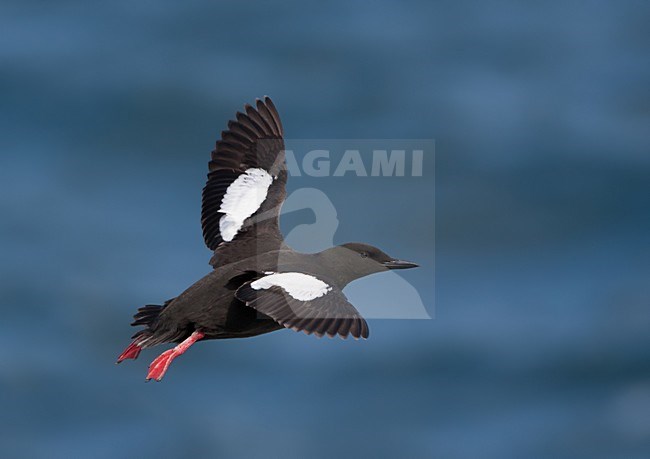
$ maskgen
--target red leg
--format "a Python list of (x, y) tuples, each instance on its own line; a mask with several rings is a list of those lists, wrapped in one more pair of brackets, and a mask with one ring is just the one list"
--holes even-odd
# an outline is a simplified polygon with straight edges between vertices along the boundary
[(117, 362), (118, 364), (127, 359), (137, 359), (137, 358), (141, 351), (141, 348), (134, 343), (136, 342), (134, 342), (130, 344), (118, 358)]
[(197, 331), (195, 331), (192, 335), (172, 349), (165, 351), (150, 364), (146, 380), (154, 379), (159, 382), (164, 376), (172, 361), (178, 356), (183, 354), (191, 346), (197, 341), (204, 337), (204, 333)]

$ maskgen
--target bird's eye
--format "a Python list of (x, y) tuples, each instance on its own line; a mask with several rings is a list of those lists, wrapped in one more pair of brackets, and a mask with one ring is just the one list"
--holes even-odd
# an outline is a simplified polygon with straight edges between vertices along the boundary
[(362, 258), (366, 258), (368, 257), (368, 253), (364, 252), (360, 252), (362, 253), (360, 254)]

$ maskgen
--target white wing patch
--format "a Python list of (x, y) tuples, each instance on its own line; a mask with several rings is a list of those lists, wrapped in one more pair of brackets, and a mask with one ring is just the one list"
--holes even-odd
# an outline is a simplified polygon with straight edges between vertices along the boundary
[(288, 293), (293, 298), (300, 301), (309, 301), (322, 296), (332, 290), (331, 286), (319, 279), (311, 275), (293, 272), (277, 273), (268, 275), (253, 282), (249, 285), (255, 290), (266, 289), (276, 286), (280, 287)]
[(270, 186), (274, 178), (267, 172), (260, 168), (252, 168), (247, 170), (232, 183), (228, 187), (222, 201), (219, 212), (224, 214), (219, 221), (219, 226), (222, 239), (227, 242), (232, 241), (244, 224), (244, 221), (256, 212), (266, 198)]

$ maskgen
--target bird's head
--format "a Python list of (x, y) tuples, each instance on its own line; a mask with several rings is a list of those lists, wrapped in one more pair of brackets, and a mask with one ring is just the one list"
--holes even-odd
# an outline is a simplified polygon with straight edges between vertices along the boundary
[(394, 269), (405, 269), (419, 267), (416, 263), (411, 262), (398, 259), (390, 256), (381, 250), (371, 245), (360, 243), (346, 243), (323, 252), (326, 255), (327, 261), (333, 262), (332, 268), (336, 270), (340, 277), (347, 283), (351, 281), (371, 274)]

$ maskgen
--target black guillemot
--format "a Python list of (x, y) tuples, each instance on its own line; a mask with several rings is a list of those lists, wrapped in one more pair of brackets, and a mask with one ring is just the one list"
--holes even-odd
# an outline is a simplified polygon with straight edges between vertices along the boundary
[(127, 359), (136, 359), (142, 349), (166, 343), (178, 343), (175, 347), (164, 352), (151, 363), (146, 379), (161, 380), (172, 361), (198, 340), (250, 337), (286, 328), (319, 336), (367, 338), (370, 331), (365, 320), (343, 294), (342, 289), (353, 280), (385, 270), (418, 267), (415, 263), (394, 259), (375, 247), (359, 243), (349, 243), (312, 254), (296, 252), (285, 244), (279, 226), (280, 208), (285, 198), (287, 177), (282, 126), (277, 110), (269, 97), (256, 101), (256, 107), (245, 104), (245, 113), (238, 112), (235, 120), (231, 120), (211, 156), (207, 183), (203, 191), (201, 219), (205, 243), (214, 253), (210, 261), (214, 270), (191, 286), (177, 297), (159, 305), (147, 305), (137, 310), (132, 325), (145, 327), (132, 337), (133, 341), (119, 357), (117, 363)]

